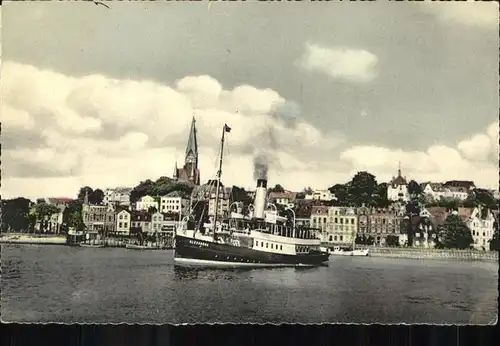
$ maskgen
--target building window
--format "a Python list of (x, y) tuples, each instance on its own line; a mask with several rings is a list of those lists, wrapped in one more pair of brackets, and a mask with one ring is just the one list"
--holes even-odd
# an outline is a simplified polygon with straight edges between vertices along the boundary
[(354, 224), (354, 219), (351, 219), (351, 224)]
[(343, 237), (341, 234), (339, 237), (340, 239), (338, 240), (343, 241)]
[(334, 241), (337, 241), (337, 236), (335, 235), (334, 237)]
[(268, 248), (268, 243), (266, 241), (266, 248)]
[(280, 245), (280, 250), (282, 250), (282, 245)]

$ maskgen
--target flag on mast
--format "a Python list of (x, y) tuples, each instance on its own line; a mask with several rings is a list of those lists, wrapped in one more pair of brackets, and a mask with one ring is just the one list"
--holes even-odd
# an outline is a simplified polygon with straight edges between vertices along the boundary
[(231, 131), (231, 127), (230, 127), (226, 124), (225, 123), (224, 128), (225, 132), (230, 132)]

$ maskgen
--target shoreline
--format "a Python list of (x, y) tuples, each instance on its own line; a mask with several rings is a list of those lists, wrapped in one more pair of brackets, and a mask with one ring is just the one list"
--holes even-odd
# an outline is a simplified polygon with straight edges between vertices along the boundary
[[(400, 248), (363, 247), (369, 249), (369, 257), (395, 258), (423, 260), (468, 261), (498, 262), (499, 257), (497, 251), (483, 251), (465, 250), (443, 249)], [(66, 237), (56, 236), (41, 236), (37, 237), (22, 235), (12, 235), (10, 236), (4, 236), (0, 238), (0, 244), (15, 245), (62, 245), (71, 246), (66, 242)], [(116, 246), (109, 246), (107, 247), (125, 248), (125, 246)], [(330, 259), (340, 256), (331, 255)]]
[(370, 251), (370, 256), (374, 257), (397, 258), (424, 260), (424, 259), (433, 260), (468, 261), (498, 262), (498, 251), (476, 251), (472, 250), (438, 249), (403, 248), (383, 248), (369, 247)]

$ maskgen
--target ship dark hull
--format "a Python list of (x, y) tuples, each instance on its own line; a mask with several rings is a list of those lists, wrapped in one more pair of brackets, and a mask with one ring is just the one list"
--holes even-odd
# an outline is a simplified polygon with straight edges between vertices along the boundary
[(224, 244), (218, 244), (185, 237), (177, 235), (175, 239), (175, 253), (174, 260), (176, 265), (197, 266), (252, 267), (293, 266), (316, 266), (325, 264), (328, 260), (329, 254), (322, 252), (317, 252), (306, 254), (293, 255), (272, 253)]

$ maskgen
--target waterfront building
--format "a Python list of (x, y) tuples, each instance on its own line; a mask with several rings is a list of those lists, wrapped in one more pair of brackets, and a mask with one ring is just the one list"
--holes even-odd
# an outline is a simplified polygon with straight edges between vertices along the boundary
[(370, 211), (371, 211), (369, 207), (367, 207), (363, 204), (361, 207), (357, 208), (356, 213), (358, 217), (357, 219), (358, 223), (358, 228), (357, 235), (362, 236), (368, 237), (369, 229), (369, 219)]
[(62, 227), (64, 222), (64, 212), (66, 208), (66, 205), (63, 205), (59, 204), (55, 206), (59, 209), (59, 211), (51, 215), (48, 217), (48, 221), (45, 228), (45, 232), (58, 234), (62, 231)]
[(352, 244), (356, 236), (358, 228), (358, 222), (355, 208), (351, 207), (328, 207), (327, 237), (326, 242), (334, 244)]
[(388, 200), (393, 201), (397, 201), (408, 202), (410, 199), (410, 195), (408, 189), (408, 184), (406, 178), (402, 176), (401, 171), (401, 167), (398, 168), (398, 173), (397, 177), (393, 177), (389, 183), (387, 189), (387, 196)]
[(174, 191), (164, 196), (160, 196), (160, 206), (159, 211), (163, 213), (175, 212), (176, 213), (182, 213), (182, 215), (187, 215), (189, 212), (189, 203), (190, 203), (189, 199), (183, 197), (182, 193), (178, 191)]
[[(413, 247), (431, 248), (435, 247), (435, 244), (437, 236), (437, 228), (433, 219), (433, 216), (431, 212), (425, 208), (422, 208), (418, 216), (417, 216), (412, 219), (413, 240)], [(402, 226), (401, 234), (406, 234), (405, 241), (408, 241), (406, 225)]]
[(401, 244), (400, 238), (402, 233), (406, 231), (402, 226), (403, 217), (400, 214), (399, 209), (391, 208), (371, 208), (367, 220), (367, 234), (372, 237), (374, 241), (374, 245), (384, 246), (388, 245), (388, 236), (393, 237), (395, 243)]
[(158, 212), (159, 207), (158, 203), (154, 197), (147, 195), (142, 197), (136, 202), (136, 210), (139, 211), (147, 211), (152, 207), (154, 207)]
[(198, 167), (198, 152), (197, 135), (196, 122), (194, 117), (193, 117), (189, 134), (188, 141), (185, 154), (185, 162), (182, 168), (177, 168), (177, 161), (175, 164), (173, 176), (173, 179), (181, 181), (190, 182), (196, 185), (200, 185), (200, 171)]
[(120, 235), (124, 235), (128, 236), (130, 234), (131, 220), (131, 214), (128, 210), (124, 209), (123, 209), (116, 214), (116, 233)]
[(327, 242), (329, 238), (327, 233), (328, 215), (328, 206), (312, 206), (311, 211), (311, 219), (310, 223), (311, 227), (317, 229), (320, 236), (319, 237), (323, 243)]
[(133, 188), (121, 187), (110, 189), (106, 189), (104, 192), (103, 204), (111, 204), (123, 206), (130, 206), (130, 197), (132, 189)]
[(473, 243), (474, 248), (480, 250), (489, 250), (489, 244), (492, 238), (493, 238), (495, 218), (491, 210), (484, 207), (480, 206), (473, 209), (471, 215), (467, 224), (471, 231), (474, 242)]
[(173, 234), (175, 230), (179, 223), (179, 214), (173, 213), (165, 213), (157, 212), (152, 215), (152, 223), (151, 232), (154, 233), (158, 232), (161, 233), (166, 233)]
[(93, 205), (89, 203), (88, 196), (88, 192), (85, 196), (83, 205), (82, 206), (82, 218), (87, 231), (93, 233), (113, 232), (115, 224), (114, 221), (114, 210), (112, 206), (100, 205)]
[(328, 190), (315, 190), (310, 193), (306, 194), (304, 198), (305, 200), (309, 200), (330, 201), (336, 200), (336, 198), (334, 194), (333, 194)]
[(131, 215), (131, 233), (133, 232), (134, 233), (138, 232), (147, 233), (151, 232), (152, 228), (152, 215), (146, 211), (141, 210), (143, 211), (133, 211)]

